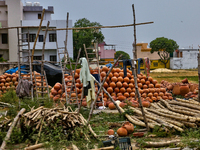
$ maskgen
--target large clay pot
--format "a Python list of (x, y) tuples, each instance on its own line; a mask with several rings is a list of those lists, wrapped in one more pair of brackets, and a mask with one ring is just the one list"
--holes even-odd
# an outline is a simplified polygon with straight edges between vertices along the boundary
[(128, 132), (125, 127), (122, 127), (117, 130), (117, 134), (121, 137), (127, 136)]
[(123, 125), (123, 127), (125, 127), (129, 134), (133, 132), (134, 131), (134, 127), (133, 124), (132, 124), (129, 122), (125, 122)]
[(180, 87), (177, 83), (177, 85), (174, 85), (172, 93), (176, 95), (180, 95)]
[(180, 94), (183, 96), (189, 92), (190, 90), (188, 85), (186, 84), (182, 84), (180, 87)]

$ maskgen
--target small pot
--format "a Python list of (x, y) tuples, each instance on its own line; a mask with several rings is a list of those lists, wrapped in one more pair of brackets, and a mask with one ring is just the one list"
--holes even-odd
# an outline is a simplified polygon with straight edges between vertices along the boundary
[(188, 83), (188, 79), (186, 78), (181, 81), (183, 83)]
[(144, 132), (137, 132), (132, 134), (134, 135), (132, 136), (137, 137), (143, 137), (144, 136)]

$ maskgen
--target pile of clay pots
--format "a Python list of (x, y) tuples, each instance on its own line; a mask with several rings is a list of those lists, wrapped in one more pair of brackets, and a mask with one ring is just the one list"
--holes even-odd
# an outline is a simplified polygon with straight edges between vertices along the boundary
[(181, 81), (182, 82), (170, 83), (168, 82), (163, 80), (162, 82), (161, 80), (161, 86), (167, 89), (167, 91), (173, 93), (175, 95), (180, 95), (185, 97), (186, 98), (190, 98), (197, 97), (198, 95), (198, 84), (193, 83), (189, 83), (188, 79), (186, 78)]

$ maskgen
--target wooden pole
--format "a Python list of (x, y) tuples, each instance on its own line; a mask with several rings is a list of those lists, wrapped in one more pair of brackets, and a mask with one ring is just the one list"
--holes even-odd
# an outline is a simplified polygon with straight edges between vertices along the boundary
[[(44, 59), (45, 47), (47, 34), (50, 22), (48, 20), (46, 31), (45, 32), (45, 36), (43, 42), (42, 56), (41, 69), (41, 75), (43, 75), (44, 75)], [(44, 90), (43, 85), (44, 87), (43, 83), (44, 85), (43, 80), (43, 76), (42, 77), (41, 79), (42, 83), (42, 91), (43, 92)], [(42, 93), (42, 97), (43, 97), (43, 93)]]
[(24, 150), (32, 150), (40, 148), (44, 146), (45, 144), (46, 143), (41, 143), (39, 144), (33, 145), (25, 148)]
[[(55, 29), (57, 28), (49, 29), (48, 28), (49, 31), (58, 30), (75, 30), (90, 29), (96, 29), (107, 28), (111, 28), (126, 27), (133, 26), (135, 25), (133, 24), (127, 24), (129, 25), (124, 25), (110, 26), (101, 26), (87, 27), (82, 27), (70, 28), (66, 29), (68, 28), (59, 28)], [(137, 25), (142, 25), (154, 23), (155, 22), (143, 22), (145, 23), (140, 23), (134, 24)], [(43, 30), (45, 30), (44, 28)]]
[(200, 102), (200, 53), (198, 53), (198, 74), (199, 80), (198, 93), (198, 102)]
[(134, 25), (134, 38), (133, 49), (135, 50), (134, 55), (134, 59), (137, 60), (137, 55), (136, 42), (136, 25), (135, 14), (134, 3), (132, 6), (133, 12), (133, 16), (134, 22), (133, 27)]
[(34, 43), (32, 51), (31, 64), (33, 61), (34, 52), (36, 44), (39, 34), (39, 33), (41, 29), (42, 24), (45, 11), (45, 10), (44, 8), (42, 14), (41, 18), (40, 23), (36, 37), (34, 41)]
[(142, 105), (141, 98), (138, 88), (137, 81), (137, 73), (135, 68), (134, 61), (135, 60), (137, 59), (137, 55), (136, 52), (137, 54), (136, 47), (136, 31), (135, 24), (136, 26), (135, 21), (135, 14), (134, 3), (132, 6), (133, 10), (134, 24), (134, 43), (135, 53), (135, 57), (132, 62), (132, 71), (134, 78), (135, 84), (135, 88), (136, 94), (138, 97), (138, 99), (141, 110), (144, 120), (147, 130), (148, 131), (149, 131), (149, 127), (147, 121), (144, 110)]
[(3, 150), (5, 148), (6, 144), (6, 143), (10, 138), (12, 131), (16, 124), (20, 116), (24, 113), (26, 109), (24, 108), (22, 108), (18, 113), (16, 117), (15, 117), (13, 122), (9, 129), (3, 142), (0, 149)]
[(95, 99), (92, 104), (89, 116), (87, 122), (88, 125), (89, 123), (89, 122), (93, 113), (94, 107), (98, 98), (99, 95), (101, 91), (106, 80), (106, 79), (110, 73), (111, 71), (114, 67), (118, 61), (122, 56), (122, 53), (117, 59), (116, 61), (107, 73), (103, 80), (99, 89), (96, 95)]

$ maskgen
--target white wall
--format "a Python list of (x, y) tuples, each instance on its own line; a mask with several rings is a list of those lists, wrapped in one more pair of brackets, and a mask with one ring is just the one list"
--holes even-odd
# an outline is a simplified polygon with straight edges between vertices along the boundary
[[(5, 0), (7, 6), (8, 14), (8, 27), (17, 26), (21, 26), (21, 22), (22, 16), (21, 16), (23, 8), (22, 10), (22, 4), (21, 0)], [(18, 49), (17, 44), (18, 43), (17, 36), (17, 30), (15, 29), (11, 29), (13, 30), (8, 30), (8, 35), (9, 51), (9, 61), (12, 62), (16, 62), (18, 60), (17, 53)]]
[[(49, 42), (49, 33), (57, 33), (57, 37), (58, 47), (64, 47), (64, 43), (66, 34), (66, 30), (58, 30), (56, 31), (48, 31), (48, 33), (45, 46), (46, 49), (54, 49), (56, 52), (56, 42)], [(69, 55), (69, 56), (73, 58), (73, 34), (72, 30), (69, 30), (68, 32), (67, 47)], [(66, 28), (66, 20), (50, 20), (50, 27), (59, 28)], [(38, 26), (40, 22), (40, 20), (22, 20), (22, 26)], [(43, 42), (38, 42), (36, 44), (36, 48), (34, 49), (42, 49)], [(30, 29), (29, 30), (30, 33), (36, 33), (37, 35), (37, 28), (33, 29), (34, 28)], [(43, 20), (42, 26), (46, 26), (48, 21), (49, 20)], [(72, 20), (69, 20), (69, 27), (72, 27)], [(45, 35), (45, 31), (40, 31), (40, 35), (41, 34)], [(34, 47), (33, 46), (33, 42), (30, 42), (30, 48)], [(59, 61), (58, 51), (57, 54), (57, 60)], [(27, 29), (23, 29), (23, 32), (27, 32)], [(62, 55), (61, 58), (63, 57)], [(48, 58), (47, 60), (49, 60)]]
[(198, 61), (197, 59), (199, 51), (182, 51), (182, 58), (176, 58), (174, 57), (170, 59), (170, 68), (173, 69), (193, 69), (198, 67)]
[[(39, 19), (38, 18), (38, 14), (42, 14), (42, 12), (25, 12), (23, 16), (24, 17), (23, 20), (41, 20)], [(49, 12), (45, 12), (43, 20), (51, 20), (51, 13)]]

